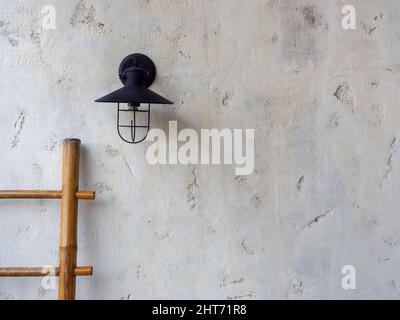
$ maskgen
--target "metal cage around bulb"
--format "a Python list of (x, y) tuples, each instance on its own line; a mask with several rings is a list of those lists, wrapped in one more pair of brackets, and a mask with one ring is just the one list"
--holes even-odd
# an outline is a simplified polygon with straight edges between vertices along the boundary
[[(146, 138), (150, 128), (150, 116), (151, 104), (172, 104), (174, 103), (147, 88), (154, 82), (156, 74), (156, 69), (154, 64), (151, 59), (144, 55), (136, 53), (128, 56), (122, 61), (119, 70), (119, 75), (120, 79), (125, 86), (95, 101), (97, 102), (116, 103), (118, 107), (117, 122), (117, 127), (118, 133), (122, 140), (128, 143), (135, 144), (142, 142)], [(121, 123), (122, 113), (126, 113), (131, 114), (129, 123)], [(138, 123), (137, 113), (145, 114), (145, 123)], [(121, 133), (122, 129), (128, 129), (129, 134), (129, 138), (125, 136)], [(144, 129), (146, 134), (138, 136), (138, 129)], [(142, 109), (142, 104), (147, 105), (146, 109)], [(127, 104), (127, 107), (121, 107), (121, 104)]]
[[(122, 140), (128, 143), (135, 144), (139, 143), (145, 140), (150, 129), (150, 110), (151, 108), (149, 103), (147, 109), (143, 110), (144, 109), (139, 109), (139, 106), (135, 106), (131, 104), (128, 104), (127, 107), (121, 107), (120, 103), (118, 103), (117, 126), (117, 130), (119, 135)], [(121, 113), (131, 113), (132, 115), (131, 119), (129, 124), (121, 124)], [(147, 121), (143, 124), (137, 124), (137, 113), (146, 113)], [(131, 139), (128, 141), (126, 137), (125, 139), (122, 133), (121, 134), (121, 129), (129, 129)], [(138, 134), (137, 129), (144, 129), (145, 133), (141, 138), (137, 139)]]

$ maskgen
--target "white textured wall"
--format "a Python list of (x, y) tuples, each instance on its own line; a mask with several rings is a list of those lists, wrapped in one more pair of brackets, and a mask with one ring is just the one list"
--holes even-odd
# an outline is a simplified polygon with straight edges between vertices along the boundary
[[(400, 298), (399, 178), (400, 136), (399, 90), (400, 70), (400, 2), (396, 0), (319, 0), (183, 1), (73, 0), (0, 1), (0, 137), (0, 189), (36, 188), (53, 189), (60, 187), (61, 145), (63, 138), (76, 137), (82, 139), (81, 187), (97, 190), (97, 201), (80, 203), (79, 232), (79, 265), (94, 265), (95, 273), (91, 278), (78, 278), (78, 299), (217, 298)], [(94, 104), (93, 100), (119, 87), (117, 68), (122, 58), (133, 52), (146, 53), (156, 62), (159, 76), (152, 88), (176, 102), (175, 106), (161, 106), (153, 109), (153, 127), (167, 129), (169, 120), (178, 120), (178, 128), (255, 128), (255, 173), (247, 177), (236, 177), (232, 166), (149, 166), (144, 156), (148, 143), (132, 146), (121, 142), (115, 130), (115, 109), (112, 105)], [(0, 266), (39, 266), (58, 263), (59, 203), (50, 201), (2, 201), (0, 207)], [(56, 299), (56, 292), (41, 290), (41, 279), (8, 279), (0, 279), (0, 299)], [(344, 31), (341, 26), (341, 7), (349, 2), (357, 8), (357, 31)], [(357, 272), (357, 290), (344, 291), (341, 286), (341, 267), (348, 264), (355, 265)], [(47, 4), (56, 6), (57, 19), (56, 30), (42, 30), (40, 9)]]

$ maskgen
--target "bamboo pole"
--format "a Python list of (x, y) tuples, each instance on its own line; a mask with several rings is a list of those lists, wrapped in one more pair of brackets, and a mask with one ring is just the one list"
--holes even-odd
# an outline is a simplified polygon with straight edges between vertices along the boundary
[[(49, 275), (53, 272), (50, 268), (32, 267), (12, 267), (8, 268), (0, 268), (0, 277), (41, 277)], [(88, 276), (92, 275), (93, 271), (93, 267), (89, 266), (85, 266), (81, 267), (76, 267), (74, 270), (74, 276)], [(60, 273), (60, 268), (56, 267), (58, 268), (54, 268), (54, 275), (58, 277)]]
[(59, 281), (59, 300), (75, 300), (76, 278), (74, 271), (76, 267), (77, 259), (77, 217), (78, 199), (75, 197), (78, 190), (79, 180), (79, 167), (80, 145), (80, 140), (76, 139), (66, 139), (63, 144), (62, 184), (61, 224), (60, 237), (60, 262), (59, 266), (60, 270)]
[[(62, 199), (62, 191), (56, 190), (0, 190), (0, 199)], [(76, 197), (81, 200), (95, 200), (95, 191), (76, 191)]]

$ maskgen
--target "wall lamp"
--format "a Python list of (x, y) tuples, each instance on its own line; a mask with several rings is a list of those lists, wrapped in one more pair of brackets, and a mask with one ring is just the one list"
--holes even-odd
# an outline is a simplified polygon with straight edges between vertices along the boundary
[[(156, 68), (153, 62), (150, 58), (143, 54), (135, 53), (124, 58), (119, 67), (119, 78), (125, 86), (95, 101), (96, 102), (113, 103), (117, 103), (118, 108), (117, 119), (117, 127), (118, 133), (122, 140), (131, 144), (136, 144), (142, 142), (146, 138), (150, 128), (150, 108), (151, 104), (172, 104), (174, 103), (147, 88), (154, 82), (156, 75)], [(143, 134), (138, 137), (137, 129), (145, 130)], [(128, 123), (122, 122), (121, 118), (127, 119)], [(128, 114), (128, 117), (123, 116), (123, 114)], [(121, 132), (122, 131), (125, 133), (125, 138)], [(123, 108), (121, 104), (127, 104)]]

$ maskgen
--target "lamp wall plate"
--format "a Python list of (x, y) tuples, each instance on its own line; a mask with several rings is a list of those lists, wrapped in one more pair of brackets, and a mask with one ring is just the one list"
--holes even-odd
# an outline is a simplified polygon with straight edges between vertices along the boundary
[(147, 72), (147, 76), (144, 81), (145, 87), (150, 87), (154, 81), (156, 76), (156, 69), (155, 65), (151, 59), (145, 55), (138, 53), (133, 54), (129, 55), (123, 59), (119, 67), (119, 75), (121, 80), (124, 85), (126, 84), (126, 78), (123, 76), (127, 68), (134, 67), (139, 68), (144, 70)]

